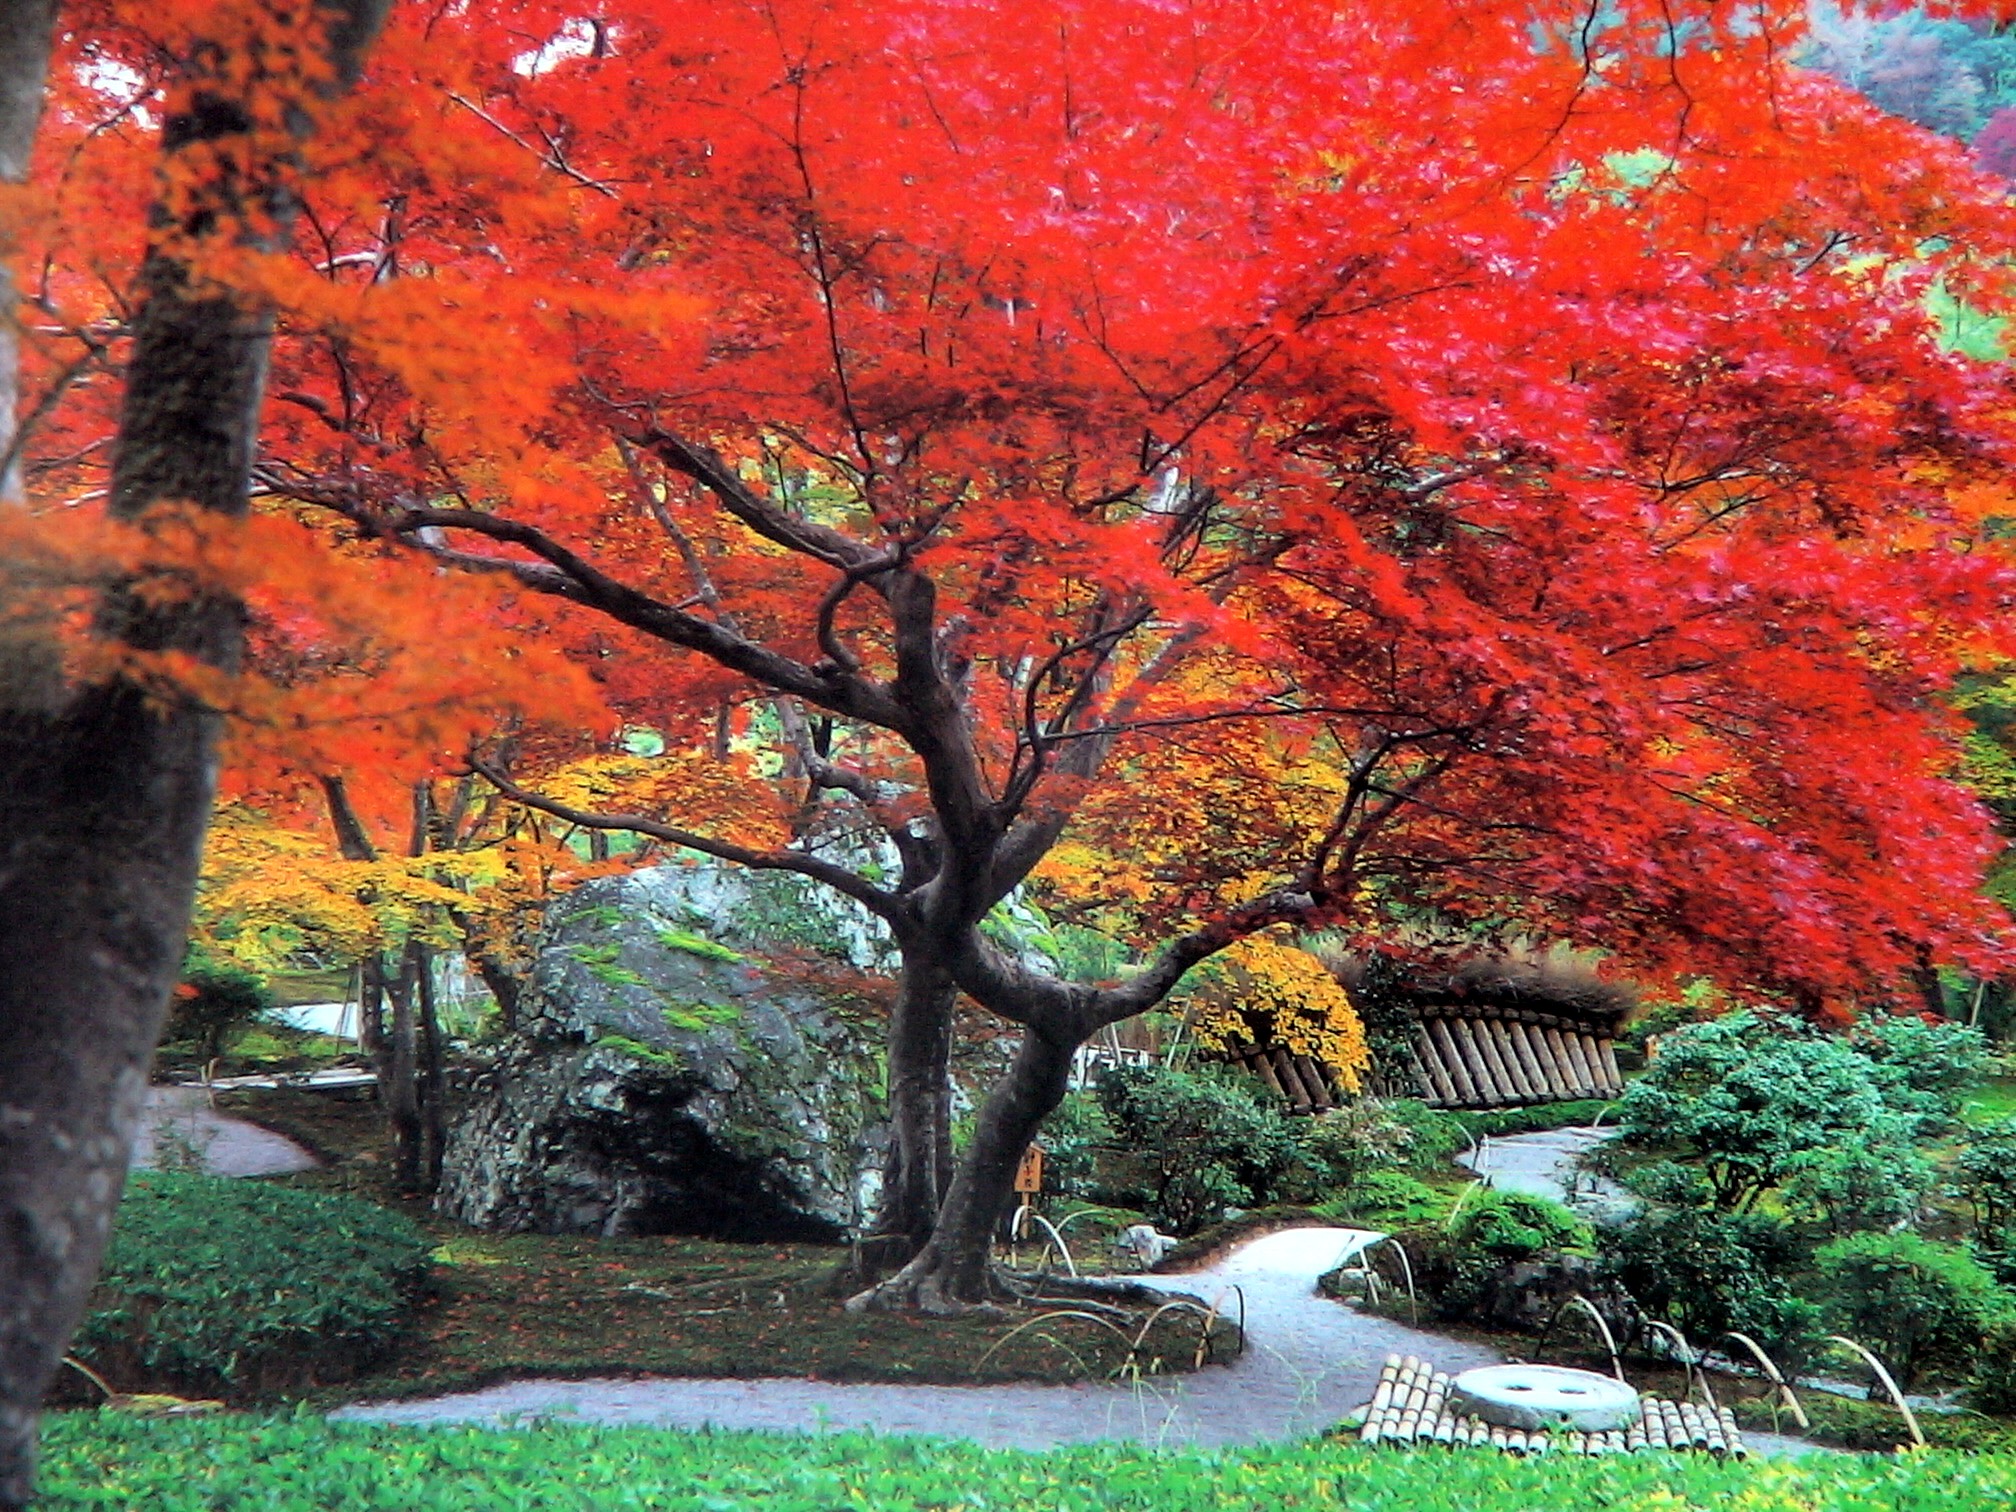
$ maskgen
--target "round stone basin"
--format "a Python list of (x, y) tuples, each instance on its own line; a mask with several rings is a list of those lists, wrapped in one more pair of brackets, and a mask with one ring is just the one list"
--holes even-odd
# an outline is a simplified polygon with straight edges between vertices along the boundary
[(1478, 1368), (1458, 1375), (1452, 1384), (1449, 1407), (1457, 1416), (1472, 1415), (1492, 1424), (1529, 1431), (1534, 1429), (1600, 1431), (1625, 1427), (1639, 1417), (1639, 1393), (1610, 1376), (1562, 1367), (1517, 1364)]

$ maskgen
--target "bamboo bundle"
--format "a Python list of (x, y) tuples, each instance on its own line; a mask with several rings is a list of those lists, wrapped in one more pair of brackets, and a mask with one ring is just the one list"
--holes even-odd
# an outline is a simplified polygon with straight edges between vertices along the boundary
[(1500, 1426), (1493, 1425), (1489, 1428), (1488, 1441), (1493, 1447), (1503, 1451), (1509, 1447), (1507, 1430)]
[(1426, 1020), (1427, 1031), (1440, 1056), (1445, 1072), (1456, 1087), (1458, 1098), (1465, 1104), (1481, 1103), (1484, 1099), (1480, 1090), (1471, 1079), (1458, 1051), (1447, 1020), (1437, 1017)]
[(1651, 1446), (1642, 1414), (1640, 1419), (1627, 1426), (1623, 1432), (1624, 1446), (1628, 1452), (1636, 1453), (1644, 1451)]
[(1553, 1446), (1550, 1435), (1543, 1431), (1536, 1431), (1528, 1435), (1527, 1446), (1527, 1453), (1531, 1455), (1543, 1455), (1549, 1453)]
[(1506, 1041), (1523, 1072), (1526, 1080), (1537, 1098), (1544, 1100), (1550, 1096), (1549, 1085), (1534, 1053), (1525, 1025), (1514, 1019), (1504, 1024), (1503, 1029)]
[(1322, 1069), (1314, 1059), (1305, 1055), (1293, 1056), (1293, 1063), (1300, 1074), (1305, 1089), (1309, 1094), (1316, 1110), (1320, 1112), (1332, 1110), (1337, 1104), (1330, 1094), (1328, 1081)]
[(1718, 1419), (1722, 1432), (1727, 1453), (1734, 1458), (1748, 1458), (1749, 1450), (1743, 1440), (1737, 1423), (1731, 1409), (1725, 1406), (1718, 1408)]
[(1422, 1025), (1417, 1024), (1412, 1027), (1411, 1036), (1417, 1061), (1423, 1073), (1424, 1086), (1431, 1094), (1429, 1100), (1452, 1104), (1460, 1100), (1454, 1083), (1442, 1063), (1441, 1056)]
[(1484, 1061), (1471, 1025), (1468, 1020), (1461, 1018), (1446, 1018), (1441, 1021), (1449, 1034), (1464, 1073), (1468, 1076), (1481, 1104), (1495, 1107), (1503, 1100)]
[(1648, 1447), (1655, 1450), (1666, 1450), (1669, 1446), (1665, 1424), (1657, 1399), (1645, 1398), (1641, 1403), (1641, 1420), (1646, 1441)]
[(1507, 1062), (1502, 1046), (1502, 1024), (1486, 1019), (1471, 1026), (1489, 1074), (1502, 1096), (1509, 1100), (1522, 1099), (1527, 1095), (1523, 1082), (1514, 1076), (1511, 1065)]

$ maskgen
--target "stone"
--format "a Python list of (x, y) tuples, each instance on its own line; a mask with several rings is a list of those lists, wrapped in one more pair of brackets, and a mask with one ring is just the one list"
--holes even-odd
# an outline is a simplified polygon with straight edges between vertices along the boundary
[(1626, 1384), (1609, 1376), (1564, 1367), (1515, 1364), (1470, 1369), (1454, 1378), (1449, 1397), (1449, 1410), (1458, 1417), (1474, 1416), (1492, 1424), (1525, 1431), (1604, 1431), (1623, 1428), (1640, 1419), (1639, 1394)]
[(868, 972), (889, 958), (876, 921), (846, 899), (798, 878), (718, 866), (664, 866), (586, 883), (550, 907), (520, 1009), (519, 1031), (469, 1093), (449, 1135), (437, 1209), (486, 1230), (614, 1235), (685, 1233), (740, 1240), (832, 1240), (859, 1229), (874, 1212), (887, 1142), (884, 1050), (890, 980)]

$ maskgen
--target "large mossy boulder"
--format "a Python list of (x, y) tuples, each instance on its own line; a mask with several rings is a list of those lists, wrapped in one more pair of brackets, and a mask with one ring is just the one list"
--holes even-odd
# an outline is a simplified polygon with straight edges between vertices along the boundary
[(873, 1213), (886, 1146), (884, 1045), (889, 991), (884, 943), (873, 920), (848, 901), (794, 876), (667, 865), (586, 884), (552, 905), (520, 1010), (519, 1031), (475, 1089), (451, 1131), (437, 1206), (446, 1214), (486, 1230), (603, 1234), (690, 1233), (732, 1239), (830, 1239), (857, 1228)]

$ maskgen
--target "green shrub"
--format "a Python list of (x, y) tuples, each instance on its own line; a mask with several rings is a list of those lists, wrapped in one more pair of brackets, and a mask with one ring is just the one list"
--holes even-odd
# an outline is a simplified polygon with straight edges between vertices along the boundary
[(80, 1357), (120, 1384), (206, 1392), (272, 1391), (340, 1379), (368, 1364), (401, 1334), (427, 1284), (430, 1243), (407, 1219), (361, 1200), (256, 1182), (183, 1173), (144, 1172), (133, 1176), (119, 1214), (97, 1291), (74, 1347)]
[(1045, 1121), (1040, 1134), (1045, 1153), (1045, 1188), (1067, 1197), (1090, 1199), (1101, 1190), (1101, 1171), (1116, 1138), (1097, 1100), (1086, 1092), (1069, 1092)]
[(1971, 1131), (1958, 1157), (1961, 1188), (1974, 1207), (1977, 1229), (1988, 1235), (2016, 1230), (2016, 1117), (2009, 1117)]
[(273, 994), (261, 976), (235, 963), (211, 956), (199, 946), (192, 946), (185, 960), (181, 980), (171, 1001), (164, 1039), (191, 1045), (206, 1061), (222, 1056), (231, 1033), (246, 1026), (274, 1004)]
[(1990, 1327), (1978, 1352), (1968, 1395), (1969, 1402), (1976, 1410), (2006, 1417), (2016, 1417), (2016, 1319), (2004, 1318)]
[(1594, 1235), (1589, 1225), (1563, 1204), (1525, 1193), (1492, 1191), (1461, 1210), (1451, 1228), (1459, 1245), (1495, 1262), (1524, 1260), (1548, 1252), (1586, 1252), (1594, 1246)]
[(1341, 1196), (1318, 1205), (1318, 1212), (1337, 1221), (1349, 1221), (1389, 1231), (1440, 1222), (1452, 1203), (1449, 1194), (1403, 1172), (1382, 1170), (1368, 1173)]
[(1671, 1152), (1697, 1166), (1706, 1177), (1713, 1205), (1724, 1211), (1738, 1210), (1790, 1177), (1800, 1157), (1835, 1144), (1906, 1146), (1917, 1131), (1917, 1115), (1886, 1102), (1886, 1091), (1904, 1095), (1900, 1073), (1884, 1070), (1844, 1040), (1797, 1022), (1740, 1012), (1680, 1029), (1664, 1037), (1658, 1058), (1621, 1100), (1618, 1123), (1624, 1141), (1641, 1149)]
[(1874, 1064), (1887, 1106), (1917, 1119), (1921, 1133), (1943, 1133), (1958, 1125), (1967, 1095), (1979, 1085), (1988, 1063), (1988, 1043), (1978, 1028), (1912, 1014), (1874, 1016), (1859, 1021), (1847, 1032), (1848, 1043)]
[(1446, 1171), (1455, 1155), (1472, 1143), (1461, 1118), (1455, 1114), (1414, 1099), (1393, 1099), (1383, 1103), (1388, 1115), (1404, 1128), (1407, 1136), (1403, 1156), (1404, 1163), (1410, 1170), (1432, 1172)]
[(1808, 1244), (1793, 1226), (1767, 1215), (1721, 1213), (1697, 1208), (1644, 1212), (1625, 1225), (1599, 1232), (1598, 1243), (1608, 1271), (1650, 1317), (1675, 1324), (1701, 1347), (1715, 1347), (1731, 1329), (1752, 1336), (1787, 1369), (1798, 1369), (1819, 1341), (1819, 1307), (1798, 1294), (1791, 1279), (1809, 1262)]
[(1115, 1066), (1104, 1071), (1095, 1089), (1100, 1108), (1141, 1179), (1143, 1201), (1127, 1201), (1131, 1193), (1110, 1193), (1105, 1200), (1147, 1209), (1174, 1233), (1187, 1235), (1228, 1206), (1252, 1207), (1265, 1203), (1294, 1157), (1297, 1143), (1285, 1115), (1258, 1100), (1251, 1077), (1185, 1072), (1157, 1066)]
[(1414, 1142), (1413, 1129), (1394, 1114), (1389, 1105), (1375, 1098), (1356, 1098), (1321, 1116), (1296, 1120), (1293, 1129), (1294, 1150), (1277, 1195), (1291, 1202), (1311, 1202), (1346, 1193), (1374, 1170), (1399, 1165), (1410, 1158)]
[(1883, 1357), (1902, 1386), (1908, 1388), (1928, 1369), (1964, 1374), (1981, 1350), (1991, 1329), (2016, 1313), (2016, 1298), (2012, 1298), (1964, 1247), (1938, 1243), (1910, 1233), (1860, 1233), (1832, 1241), (1815, 1254), (1816, 1290), (1830, 1328), (1865, 1345)]
[(1938, 1170), (1926, 1156), (1909, 1144), (1881, 1141), (1844, 1143), (1804, 1152), (1788, 1160), (1782, 1196), (1787, 1213), (1829, 1234), (1887, 1230), (1902, 1225), (1916, 1225), (1940, 1182)]

